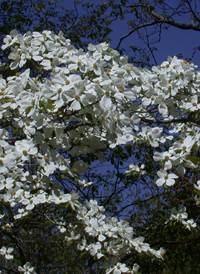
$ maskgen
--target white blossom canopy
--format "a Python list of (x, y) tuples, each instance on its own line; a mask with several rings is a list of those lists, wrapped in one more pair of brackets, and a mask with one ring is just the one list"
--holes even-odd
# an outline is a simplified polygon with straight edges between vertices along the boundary
[[(80, 203), (77, 192), (66, 193), (53, 182), (52, 176), (56, 170), (62, 171), (79, 185), (83, 187), (90, 187), (93, 182), (81, 181), (78, 174), (86, 169), (83, 161), (76, 161), (72, 166), (69, 159), (61, 155), (58, 150), (71, 151), (71, 156), (74, 157), (92, 152), (96, 154), (100, 161), (104, 161), (101, 151), (108, 144), (110, 148), (129, 143), (148, 143), (154, 150), (154, 160), (160, 164), (160, 169), (157, 173), (156, 185), (168, 187), (173, 186), (179, 176), (183, 176), (188, 168), (193, 169), (198, 167), (197, 157), (192, 154), (200, 144), (199, 119), (200, 73), (193, 64), (175, 57), (170, 57), (158, 67), (153, 67), (151, 71), (134, 67), (128, 60), (127, 56), (121, 56), (106, 43), (95, 45), (89, 44), (87, 52), (82, 49), (75, 49), (69, 39), (65, 39), (61, 31), (57, 36), (50, 31), (27, 33), (22, 35), (13, 30), (4, 40), (3, 50), (10, 48), (11, 70), (19, 70), (14, 76), (0, 77), (0, 117), (1, 121), (0, 136), (0, 200), (17, 208), (17, 213), (14, 217), (14, 221), (24, 218), (39, 204), (69, 205), (76, 214), (76, 218), (82, 223), (81, 228), (73, 224), (60, 223), (56, 225), (61, 232), (66, 234), (66, 241), (76, 241), (78, 249), (88, 253), (97, 260), (101, 259), (106, 273), (136, 273), (140, 267), (136, 264), (130, 270), (125, 264), (120, 262), (120, 258), (134, 250), (138, 252), (147, 252), (161, 259), (165, 251), (161, 248), (156, 251), (141, 237), (135, 238), (133, 228), (125, 221), (109, 217), (104, 214), (105, 209), (94, 200), (90, 200), (85, 204)], [(172, 212), (171, 219), (179, 220), (189, 229), (196, 226), (193, 220), (187, 220), (186, 207)], [(13, 260), (13, 248), (1, 246), (0, 253), (7, 260)], [(18, 265), (18, 271), (26, 273), (36, 273), (33, 266), (28, 261), (24, 266)], [(132, 164), (126, 174), (133, 172), (145, 173), (145, 165), (139, 166)], [(159, 146), (170, 140), (170, 148), (166, 151), (158, 151)], [(163, 133), (163, 124), (168, 125), (168, 137)], [(66, 232), (66, 225), (71, 228), (69, 236)], [(15, 128), (15, 132), (10, 132), (10, 123)], [(7, 229), (12, 229), (12, 224), (7, 224)], [(199, 181), (195, 187), (199, 191)], [(3, 224), (4, 213), (0, 217)]]

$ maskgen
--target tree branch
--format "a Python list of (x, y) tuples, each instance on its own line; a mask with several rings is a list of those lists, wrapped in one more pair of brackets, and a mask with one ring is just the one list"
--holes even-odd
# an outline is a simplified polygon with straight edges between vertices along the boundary
[(145, 24), (139, 25), (135, 27), (128, 33), (120, 38), (120, 40), (116, 48), (117, 49), (118, 49), (124, 39), (131, 35), (131, 34), (139, 29), (149, 26), (151, 26), (157, 24), (158, 24), (157, 20), (156, 22), (147, 23)]
[(193, 117), (188, 116), (190, 117), (184, 118), (175, 119), (164, 121), (166, 120), (158, 120), (154, 119), (154, 120), (143, 118), (141, 118), (141, 121), (149, 123), (165, 124), (176, 123), (186, 123), (188, 122), (193, 123), (199, 125), (200, 125), (200, 121), (196, 121), (191, 118)]
[(149, 14), (156, 20), (155, 22), (159, 23), (163, 23), (179, 28), (179, 29), (190, 30), (200, 31), (200, 24), (196, 24), (193, 22), (187, 24), (181, 23), (177, 21), (169, 19), (168, 18), (164, 16), (159, 14), (153, 10), (149, 3), (149, 0), (146, 0), (146, 9)]

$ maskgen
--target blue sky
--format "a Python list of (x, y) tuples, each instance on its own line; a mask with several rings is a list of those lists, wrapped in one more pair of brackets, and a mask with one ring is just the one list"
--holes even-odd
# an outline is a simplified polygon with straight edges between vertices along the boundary
[[(168, 56), (174, 56), (181, 53), (186, 57), (190, 58), (192, 56), (193, 48), (198, 47), (200, 44), (199, 33), (192, 30), (183, 30), (171, 27), (167, 30), (162, 32), (161, 41), (155, 45), (159, 48), (155, 53), (156, 58), (159, 64), (167, 59)], [(113, 25), (113, 33), (109, 36), (112, 40), (111, 45), (114, 49), (117, 45), (120, 37), (126, 34), (129, 30), (124, 27), (122, 23), (116, 21)], [(136, 33), (134, 33), (128, 37), (122, 42), (121, 46), (125, 48), (132, 44), (133, 45), (135, 44), (142, 47), (143, 45), (139, 40)], [(200, 66), (200, 51), (197, 51), (193, 60), (196, 65)]]
[[(155, 56), (158, 64), (159, 64), (166, 60), (168, 56), (174, 56), (182, 53), (184, 58), (191, 58), (192, 54), (194, 48), (200, 46), (199, 32), (191, 30), (183, 30), (170, 26), (168, 30), (162, 30), (161, 40), (158, 44), (154, 45), (159, 49), (155, 52)], [(128, 17), (122, 22), (119, 20), (114, 21), (111, 26), (113, 32), (108, 36), (112, 39), (111, 43), (111, 47), (116, 48), (120, 38), (126, 34), (130, 31), (126, 26), (126, 21), (130, 20), (132, 16)], [(136, 45), (142, 47), (144, 46), (138, 38), (137, 33), (133, 33), (132, 35), (123, 40), (121, 46), (126, 49), (131, 45)], [(174, 18), (178, 21), (184, 23), (190, 23), (191, 21), (190, 17), (188, 15), (184, 16), (181, 16)], [(64, 7), (70, 9), (74, 7), (74, 0), (62, 1)], [(200, 67), (200, 52), (198, 49), (193, 59), (193, 62)], [(93, 0), (82, 0), (81, 3), (88, 3), (88, 2), (97, 4), (100, 2), (105, 2), (107, 1)], [(172, 6), (176, 6), (177, 2), (181, 2), (176, 0), (166, 0), (165, 2)], [(82, 14), (83, 10), (79, 4), (78, 7), (78, 11)], [(200, 2), (196, 4), (199, 5), (199, 11), (200, 9)], [(116, 3), (120, 1), (116, 0)]]

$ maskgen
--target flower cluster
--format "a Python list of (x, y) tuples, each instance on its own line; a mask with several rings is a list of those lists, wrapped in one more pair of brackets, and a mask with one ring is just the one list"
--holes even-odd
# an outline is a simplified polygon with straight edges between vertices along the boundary
[(185, 227), (186, 228), (190, 230), (193, 228), (197, 227), (197, 225), (193, 219), (187, 220), (188, 216), (187, 211), (186, 213), (186, 208), (182, 206), (177, 207), (179, 208), (173, 208), (171, 212), (170, 220), (173, 220), (181, 222)]
[[(75, 191), (65, 193), (53, 179), (53, 173), (58, 170), (75, 181), (75, 185), (83, 187), (89, 187), (93, 184), (84, 180), (80, 180), (78, 174), (84, 172), (87, 168), (82, 160), (74, 161), (73, 166), (68, 158), (61, 155), (58, 151), (70, 152), (73, 158), (93, 152), (100, 161), (104, 160), (102, 151), (108, 146), (111, 148), (131, 142), (146, 145), (152, 147), (154, 154), (153, 158), (160, 166), (155, 183), (159, 186), (163, 185), (169, 187), (174, 185), (179, 176), (183, 176), (188, 168), (196, 168), (198, 163), (193, 153), (200, 142), (199, 122), (200, 72), (196, 71), (193, 64), (174, 57), (151, 70), (137, 68), (129, 64), (127, 56), (121, 56), (106, 43), (95, 45), (89, 44), (87, 52), (81, 49), (77, 49), (72, 45), (70, 40), (65, 38), (61, 32), (57, 35), (50, 31), (27, 33), (22, 35), (13, 30), (4, 40), (3, 51), (9, 47), (11, 51), (8, 57), (11, 61), (10, 69), (19, 71), (13, 76), (0, 78), (0, 116), (1, 120), (0, 139), (0, 199), (17, 210), (14, 221), (24, 218), (36, 207), (40, 204), (68, 205), (75, 213), (80, 227), (72, 223), (67, 224), (63, 221), (55, 223), (62, 234), (66, 232), (66, 241), (76, 241), (79, 250), (87, 252), (97, 260), (101, 260), (106, 273), (136, 273), (140, 267), (135, 263), (132, 269), (120, 262), (121, 258), (133, 251), (150, 253), (161, 259), (165, 250), (154, 250), (145, 242), (143, 237), (135, 237), (132, 227), (125, 221), (109, 217), (104, 214), (105, 209), (92, 200), (82, 205)], [(144, 175), (144, 165), (132, 164), (126, 174), (134, 172)], [(13, 248), (2, 246), (0, 252), (7, 260), (11, 260)], [(35, 273), (33, 267), (27, 262), (23, 267), (19, 265), (18, 270), (25, 273)], [(156, 150), (162, 144), (168, 144), (170, 140), (170, 149), (164, 151)], [(163, 130), (163, 124), (170, 125), (167, 133)], [(193, 227), (192, 223), (188, 221), (185, 226)], [(190, 124), (190, 130), (187, 130), (186, 122)], [(171, 216), (177, 219), (180, 214)], [(12, 225), (7, 228), (3, 227), (12, 231)]]

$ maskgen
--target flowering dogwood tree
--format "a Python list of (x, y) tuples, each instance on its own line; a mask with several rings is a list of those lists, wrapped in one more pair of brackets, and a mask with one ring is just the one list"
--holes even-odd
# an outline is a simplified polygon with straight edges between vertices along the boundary
[[(1, 209), (0, 222), (2, 239), (0, 252), (1, 260), (0, 270), (4, 273), (63, 273), (70, 272), (70, 265), (63, 263), (69, 260), (76, 264), (73, 260), (75, 247), (80, 255), (82, 266), (82, 273), (92, 267), (95, 273), (135, 273), (140, 270), (137, 260), (130, 266), (129, 259), (134, 252), (145, 254), (162, 260), (165, 253), (164, 248), (155, 249), (141, 236), (136, 236), (132, 226), (125, 220), (106, 214), (105, 208), (93, 199), (84, 198), (84, 189), (93, 187), (93, 183), (82, 176), (88, 167), (82, 156), (93, 155), (95, 160), (104, 161), (103, 151), (127, 144), (151, 147), (152, 159), (157, 164), (158, 169), (152, 178), (158, 189), (163, 187), (169, 191), (185, 176), (188, 170), (198, 170), (199, 163), (197, 153), (200, 141), (199, 122), (199, 98), (200, 74), (192, 63), (174, 57), (151, 70), (137, 68), (130, 64), (126, 56), (121, 56), (106, 43), (97, 45), (89, 44), (87, 52), (82, 49), (75, 49), (70, 40), (65, 38), (61, 32), (57, 35), (49, 31), (20, 34), (13, 30), (4, 40), (3, 50), (10, 48), (10, 70), (17, 72), (5, 79), (1, 76), (0, 83), (1, 95), (0, 116), (1, 121), (0, 136), (0, 193)], [(64, 257), (62, 266), (54, 271), (49, 262), (39, 270), (38, 265), (34, 265), (35, 259), (31, 257), (27, 245), (34, 241), (34, 229), (40, 230), (40, 220), (43, 221), (44, 236), (58, 234), (64, 250), (72, 248), (71, 259)], [(197, 227), (197, 223), (188, 216), (186, 207), (181, 204), (168, 215), (168, 222), (179, 222), (189, 231)], [(144, 179), (149, 166), (135, 161), (124, 174), (128, 175), (137, 174)], [(196, 192), (196, 196), (191, 197), (199, 204), (200, 184), (196, 177), (191, 182), (191, 186)], [(72, 184), (70, 189), (63, 187), (60, 178), (67, 180)], [(40, 254), (35, 250), (40, 262)], [(56, 247), (51, 250), (56, 253)], [(26, 224), (21, 231), (22, 224)], [(38, 236), (37, 241), (42, 241)]]

